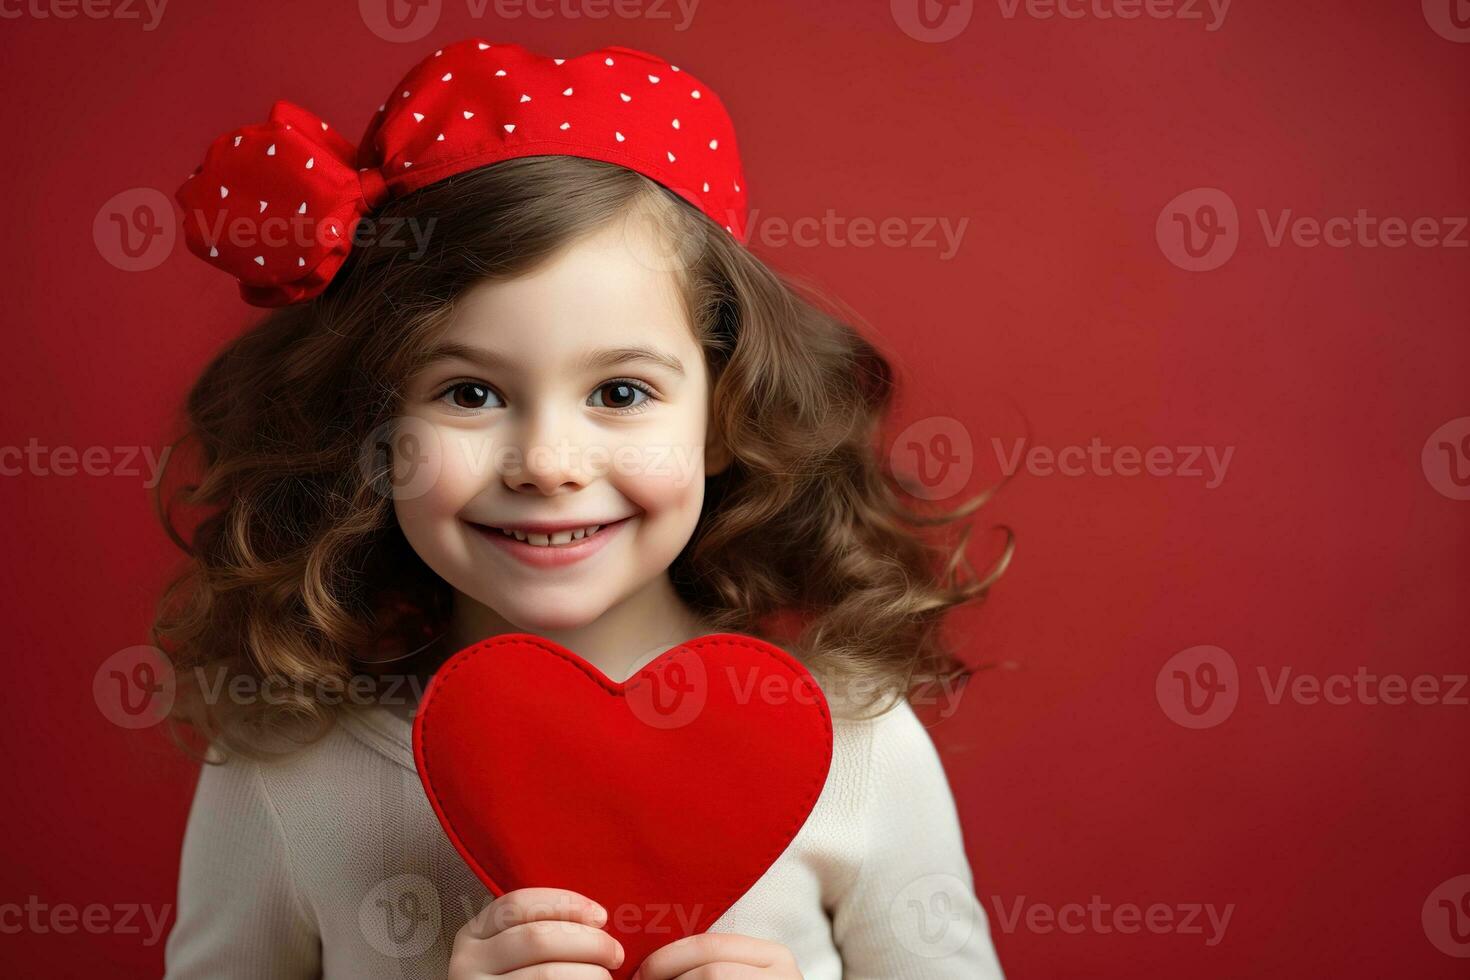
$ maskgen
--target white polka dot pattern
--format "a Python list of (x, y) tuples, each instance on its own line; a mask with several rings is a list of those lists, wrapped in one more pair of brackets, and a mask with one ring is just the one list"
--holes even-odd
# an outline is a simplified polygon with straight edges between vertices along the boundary
[(203, 163), (175, 193), (184, 210), (184, 235), (190, 251), (239, 279), (242, 297), (256, 306), (280, 306), (309, 299), (321, 293), (346, 259), (357, 222), (377, 206), (449, 176), (506, 159), (539, 155), (570, 155), (606, 161), (643, 173), (678, 194), (742, 243), (746, 241), (748, 199), (732, 121), (715, 92), (682, 69), (645, 52), (616, 45), (567, 59), (543, 57), (515, 44), (470, 39), (443, 47), (411, 69), (379, 106), (357, 148), (308, 110), (283, 100), (274, 104), (268, 122), (241, 127), (213, 141)]

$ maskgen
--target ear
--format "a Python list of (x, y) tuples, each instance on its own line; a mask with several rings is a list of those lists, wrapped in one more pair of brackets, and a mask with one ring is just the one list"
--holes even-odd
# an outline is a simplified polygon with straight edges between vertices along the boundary
[(719, 474), (729, 466), (733, 458), (732, 454), (718, 431), (716, 426), (712, 423), (709, 428), (709, 432), (704, 450), (704, 464), (706, 477)]

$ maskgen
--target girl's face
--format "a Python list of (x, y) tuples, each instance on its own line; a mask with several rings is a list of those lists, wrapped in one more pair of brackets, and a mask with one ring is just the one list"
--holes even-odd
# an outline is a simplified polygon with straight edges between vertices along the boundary
[(647, 222), (616, 220), (559, 251), (534, 270), (514, 280), (482, 283), (463, 296), (430, 364), (406, 385), (401, 429), (399, 464), (413, 469), (395, 473), (397, 519), (408, 541), (430, 568), (460, 592), (524, 631), (570, 630), (585, 626), (658, 580), (690, 539), (702, 509), (710, 386), (704, 356), (691, 331), (674, 273), (639, 257), (658, 253)]

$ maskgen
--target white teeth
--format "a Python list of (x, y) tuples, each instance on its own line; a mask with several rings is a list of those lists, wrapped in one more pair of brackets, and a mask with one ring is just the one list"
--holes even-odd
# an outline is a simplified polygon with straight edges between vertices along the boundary
[(588, 527), (560, 531), (550, 534), (529, 533), (516, 530), (499, 529), (502, 533), (515, 538), (520, 541), (537, 546), (547, 546), (564, 545), (596, 533), (603, 525), (593, 525)]

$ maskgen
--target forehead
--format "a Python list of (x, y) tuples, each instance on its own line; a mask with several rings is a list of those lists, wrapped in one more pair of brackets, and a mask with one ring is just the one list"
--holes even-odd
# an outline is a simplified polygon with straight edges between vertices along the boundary
[(645, 221), (615, 219), (593, 232), (568, 244), (533, 269), (513, 279), (478, 283), (458, 300), (444, 340), (534, 356), (541, 362), (574, 357), (586, 349), (635, 344), (658, 346), (684, 356), (698, 353), (678, 274), (665, 262), (649, 261), (660, 254)]

